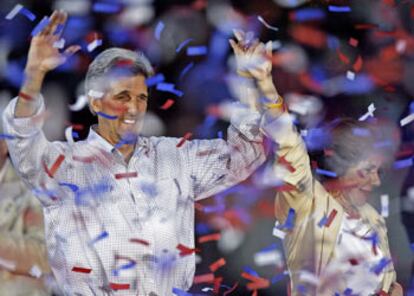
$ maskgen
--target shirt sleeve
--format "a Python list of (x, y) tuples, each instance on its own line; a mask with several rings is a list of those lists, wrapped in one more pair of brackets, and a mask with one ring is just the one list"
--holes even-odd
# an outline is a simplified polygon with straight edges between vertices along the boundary
[[(62, 154), (64, 154), (62, 142), (49, 142), (46, 138), (42, 130), (44, 121), (43, 116), (45, 109), (44, 101), (42, 96), (40, 96), (40, 103), (37, 112), (31, 117), (15, 118), (15, 109), (18, 97), (11, 100), (4, 111), (3, 116), (3, 120), (4, 132), (11, 136), (6, 140), (8, 147), (10, 157), (15, 168), (19, 175), (31, 189), (38, 189), (41, 187), (50, 189), (54, 188), (56, 190), (58, 187), (57, 182), (46, 173), (45, 166), (51, 166), (56, 159)], [(53, 203), (53, 201), (49, 196), (43, 196), (38, 198), (44, 207)]]
[(184, 161), (188, 170), (188, 174), (196, 201), (211, 196), (244, 180), (258, 168), (265, 160), (265, 154), (263, 146), (263, 136), (260, 132), (259, 126), (261, 114), (241, 104), (236, 104), (231, 120), (231, 124), (228, 129), (227, 140), (222, 139), (206, 140), (195, 140), (187, 142), (184, 147)]
[(279, 117), (275, 118), (263, 117), (262, 128), (262, 132), (276, 144), (275, 156), (276, 156), (275, 164), (279, 163), (288, 167), (290, 169), (284, 170), (283, 174), (278, 175), (278, 178), (292, 189), (282, 190), (277, 194), (277, 198), (286, 202), (278, 204), (285, 207), (284, 212), (290, 208), (298, 210), (306, 203), (312, 200), (312, 195), (313, 177), (310, 164), (310, 160), (306, 149), (306, 145), (293, 124), (292, 119), (287, 112), (283, 112)]

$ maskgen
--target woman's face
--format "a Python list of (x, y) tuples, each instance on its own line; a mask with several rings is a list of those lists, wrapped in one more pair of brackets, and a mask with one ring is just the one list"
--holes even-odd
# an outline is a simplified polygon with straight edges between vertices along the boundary
[(344, 176), (340, 177), (341, 182), (354, 185), (344, 193), (345, 197), (355, 206), (363, 206), (367, 201), (373, 189), (381, 184), (380, 176), (379, 175), (379, 171), (384, 161), (383, 157), (379, 155), (370, 155), (367, 159), (360, 162), (356, 165), (352, 167), (348, 170)]

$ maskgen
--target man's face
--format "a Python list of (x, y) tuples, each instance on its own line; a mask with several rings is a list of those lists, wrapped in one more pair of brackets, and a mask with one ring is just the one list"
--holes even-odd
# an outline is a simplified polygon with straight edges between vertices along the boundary
[(349, 200), (354, 206), (363, 206), (367, 201), (372, 191), (375, 187), (380, 186), (381, 182), (379, 172), (384, 160), (380, 155), (370, 155), (366, 160), (362, 161), (357, 165), (350, 168), (346, 174), (341, 178), (344, 182), (350, 184), (354, 184), (354, 186), (346, 192), (346, 196)]
[(101, 99), (94, 99), (91, 104), (93, 109), (96, 113), (100, 112), (110, 116), (117, 116), (116, 119), (109, 119), (103, 116), (98, 116), (98, 125), (99, 133), (112, 144), (115, 144), (129, 136), (134, 136), (138, 135), (142, 128), (143, 123), (143, 119), (147, 109), (148, 91), (145, 81), (145, 77), (139, 73), (138, 75), (126, 77), (121, 77), (110, 83), (109, 89)]

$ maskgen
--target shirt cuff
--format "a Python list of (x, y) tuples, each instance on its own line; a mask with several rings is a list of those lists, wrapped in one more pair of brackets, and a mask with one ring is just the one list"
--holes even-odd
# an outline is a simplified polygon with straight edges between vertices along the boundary
[(234, 103), (233, 106), (231, 119), (230, 121), (232, 126), (245, 136), (248, 140), (253, 141), (261, 142), (263, 140), (263, 136), (260, 131), (261, 114), (257, 111), (253, 110), (246, 105), (241, 103)]
[[(18, 97), (13, 98), (9, 103), (5, 109), (3, 115), (3, 121), (5, 130), (7, 133), (17, 137), (30, 137), (36, 134), (43, 127), (44, 121), (39, 115), (45, 111), (44, 99), (42, 95), (39, 95), (38, 102), (37, 110), (33, 115), (28, 117), (15, 118), (15, 110), (18, 98)], [(37, 120), (36, 117), (39, 117)]]

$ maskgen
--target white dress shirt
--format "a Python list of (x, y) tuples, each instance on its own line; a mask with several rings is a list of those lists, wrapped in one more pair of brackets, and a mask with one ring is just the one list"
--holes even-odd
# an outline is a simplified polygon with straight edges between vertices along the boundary
[[(195, 255), (180, 257), (177, 248), (178, 243), (194, 249), (194, 201), (208, 197), (247, 178), (265, 159), (261, 135), (259, 131), (260, 113), (241, 108), (233, 119), (228, 131), (228, 140), (189, 140), (177, 149), (180, 138), (154, 137), (139, 137), (131, 158), (127, 164), (119, 152), (91, 128), (88, 139), (71, 144), (64, 142), (48, 142), (42, 131), (42, 122), (34, 118), (45, 110), (43, 98), (36, 114), (28, 118), (14, 118), (14, 111), (17, 99), (10, 102), (3, 115), (5, 132), (17, 137), (8, 141), (11, 158), (19, 173), (32, 188), (43, 205), (49, 261), (58, 283), (66, 295), (172, 295), (172, 288), (187, 290), (192, 284), (195, 268)], [(51, 171), (60, 154), (65, 157), (50, 178), (43, 167)], [(129, 284), (129, 289), (114, 291), (113, 284)], [(89, 273), (73, 272), (73, 267), (92, 269)], [(117, 174), (137, 173), (136, 177), (116, 178)]]

